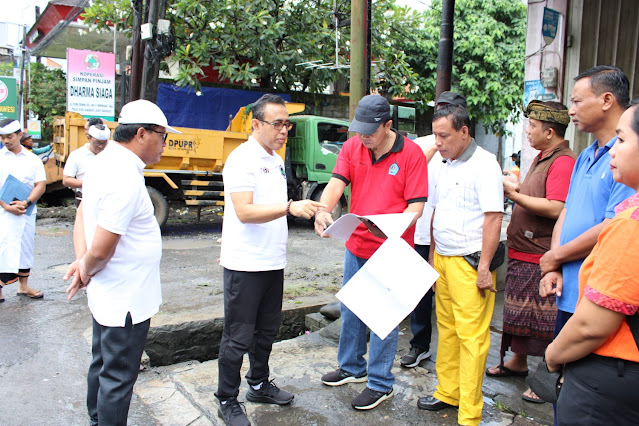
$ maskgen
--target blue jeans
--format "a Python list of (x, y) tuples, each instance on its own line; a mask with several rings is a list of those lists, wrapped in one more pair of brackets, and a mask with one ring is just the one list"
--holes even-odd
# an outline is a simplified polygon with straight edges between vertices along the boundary
[[(367, 351), (367, 326), (352, 312), (343, 304), (341, 304), (341, 314), (342, 322), (338, 353), (338, 361), (340, 368), (353, 375), (358, 376), (366, 374), (367, 366), (364, 356)], [(383, 340), (371, 331), (370, 336), (370, 350), (368, 366), (368, 386), (371, 390), (386, 392), (392, 389), (394, 382), (394, 377), (391, 371), (397, 349), (398, 335), (398, 326)], [(366, 263), (367, 259), (358, 258), (346, 248), (344, 259), (344, 270), (342, 286), (346, 284), (355, 273)]]

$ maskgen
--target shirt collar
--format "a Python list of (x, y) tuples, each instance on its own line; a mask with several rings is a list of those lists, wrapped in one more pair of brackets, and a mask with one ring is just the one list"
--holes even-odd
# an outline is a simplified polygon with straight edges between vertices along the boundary
[(146, 164), (141, 160), (139, 156), (124, 146), (120, 143), (116, 141), (113, 142), (117, 142), (112, 144), (110, 143), (106, 145), (104, 152), (111, 147), (111, 149), (121, 150), (124, 152), (122, 155), (131, 157), (130, 158), (134, 161), (140, 172), (146, 167)]
[(15, 154), (12, 152), (5, 146), (0, 151), (5, 151), (5, 155), (10, 154), (14, 155), (15, 156), (22, 155), (26, 155), (25, 151), (28, 152), (28, 151), (25, 147), (21, 145), (21, 151), (17, 154)]
[[(395, 140), (390, 150), (377, 159), (373, 161), (373, 165), (374, 164), (382, 160), (392, 153), (401, 152), (403, 148), (404, 144), (404, 136), (396, 130), (391, 129), (395, 134)], [(372, 150), (368, 149), (371, 155), (371, 159), (374, 159), (374, 154)]]
[(275, 155), (279, 155), (274, 150), (273, 153), (269, 154), (259, 142), (252, 134), (248, 139), (247, 142), (251, 148), (252, 149), (256, 151), (259, 155), (261, 157), (267, 158), (271, 158)]
[(461, 155), (455, 160), (448, 159), (444, 161), (450, 164), (452, 160), (456, 163), (459, 162), (465, 162), (469, 160), (475, 152), (477, 148), (474, 138), (471, 138), (471, 142), (470, 143)]
[(639, 206), (639, 193), (636, 193), (620, 203), (615, 207), (615, 214), (619, 214), (621, 212), (630, 208)]
[[(616, 134), (612, 139), (605, 144), (604, 147), (607, 147), (608, 150), (612, 148), (617, 139), (617, 138)], [(590, 148), (594, 150), (598, 148), (598, 140), (596, 140), (591, 144)]]

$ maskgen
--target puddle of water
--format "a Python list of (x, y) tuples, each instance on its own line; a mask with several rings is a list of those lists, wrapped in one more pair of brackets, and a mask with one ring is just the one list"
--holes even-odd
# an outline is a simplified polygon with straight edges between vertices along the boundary
[(41, 230), (37, 231), (38, 235), (52, 237), (57, 237), (69, 235), (71, 231), (62, 229), (52, 228), (53, 229), (49, 229)]
[(208, 239), (187, 239), (165, 240), (163, 242), (163, 249), (170, 250), (179, 250), (200, 249), (209, 248), (213, 247), (217, 245), (216, 238), (212, 238)]

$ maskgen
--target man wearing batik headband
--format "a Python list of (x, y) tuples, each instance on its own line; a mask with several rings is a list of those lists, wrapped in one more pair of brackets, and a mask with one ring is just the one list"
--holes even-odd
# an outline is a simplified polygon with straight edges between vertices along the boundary
[[(491, 377), (526, 376), (528, 369), (526, 356), (542, 356), (547, 345), (552, 341), (557, 310), (554, 295), (544, 300), (539, 294), (538, 288), (541, 275), (539, 260), (550, 247), (553, 228), (564, 206), (576, 157), (564, 137), (570, 119), (567, 108), (559, 102), (543, 102), (534, 99), (528, 105), (524, 114), (528, 118), (527, 139), (531, 147), (539, 151), (521, 185), (515, 174), (509, 172), (503, 179), (504, 194), (515, 203), (507, 233), (508, 239), (508, 267), (507, 271), (500, 364), (485, 371)], [(542, 402), (529, 388), (523, 395), (524, 399), (531, 402)], [(506, 350), (511, 350), (514, 356), (504, 364), (504, 358)]]
[(17, 294), (35, 299), (40, 299), (44, 296), (41, 291), (28, 287), (27, 283), (30, 270), (33, 265), (36, 209), (34, 208), (31, 214), (26, 214), (27, 208), (36, 203), (45, 191), (46, 185), (46, 176), (43, 164), (39, 158), (21, 145), (22, 128), (19, 121), (9, 119), (0, 121), (0, 139), (4, 145), (0, 152), (0, 189), (4, 186), (10, 175), (32, 190), (25, 199), (14, 199), (8, 203), (0, 200), (0, 258), (0, 303), (4, 301), (2, 290), (3, 286), (19, 281), (19, 286)]
[(98, 123), (90, 126), (87, 132), (87, 137), (89, 142), (82, 147), (72, 152), (67, 159), (63, 172), (63, 185), (71, 188), (75, 191), (77, 200), (81, 200), (82, 181), (89, 164), (95, 156), (104, 150), (110, 137), (110, 130), (106, 125)]

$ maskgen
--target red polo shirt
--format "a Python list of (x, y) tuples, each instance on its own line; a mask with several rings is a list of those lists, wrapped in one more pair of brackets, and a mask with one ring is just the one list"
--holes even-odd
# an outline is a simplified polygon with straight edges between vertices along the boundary
[[(345, 142), (340, 152), (333, 172), (333, 176), (351, 185), (351, 213), (362, 215), (401, 213), (413, 202), (426, 202), (428, 194), (427, 160), (419, 146), (409, 139), (398, 134), (391, 150), (373, 163), (372, 151), (365, 147), (356, 135)], [(346, 243), (346, 248), (359, 258), (368, 259), (384, 241), (370, 234), (365, 225), (361, 223)], [(414, 247), (414, 225), (401, 236)]]

